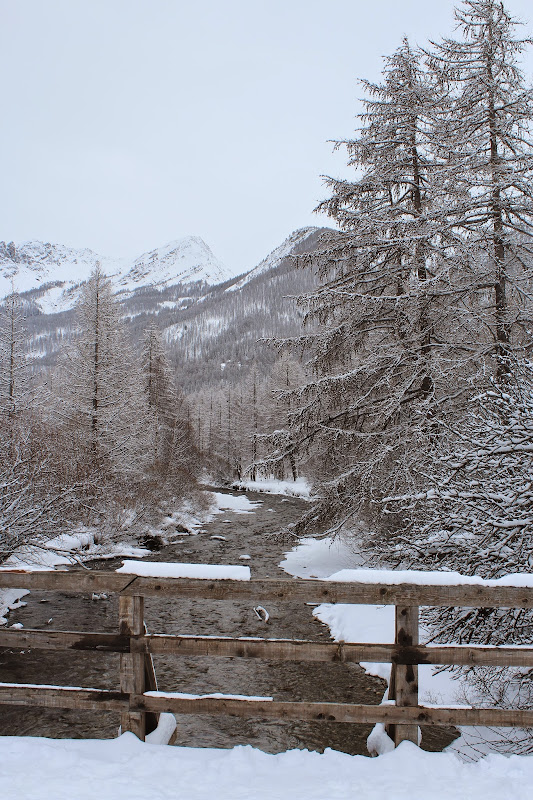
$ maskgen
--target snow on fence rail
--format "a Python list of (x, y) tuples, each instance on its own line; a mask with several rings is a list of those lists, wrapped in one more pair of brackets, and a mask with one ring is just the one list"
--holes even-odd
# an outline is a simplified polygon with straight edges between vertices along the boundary
[[(112, 691), (73, 687), (0, 684), (0, 703), (117, 711), (121, 716), (122, 731), (130, 730), (143, 740), (148, 727), (153, 728), (161, 711), (182, 714), (214, 714), (295, 720), (386, 724), (396, 744), (403, 740), (418, 741), (418, 725), (468, 725), (533, 727), (533, 711), (500, 708), (428, 707), (418, 704), (418, 664), (442, 664), (533, 667), (533, 647), (494, 647), (467, 645), (425, 646), (418, 643), (418, 606), (448, 606), (533, 608), (533, 582), (524, 578), (489, 583), (476, 579), (463, 582), (429, 572), (427, 585), (419, 572), (409, 584), (409, 573), (400, 573), (394, 582), (389, 573), (366, 571), (364, 576), (339, 573), (340, 580), (244, 580), (201, 578), (179, 578), (104, 572), (17, 571), (0, 569), (0, 587), (80, 593), (111, 592), (119, 594), (119, 625), (116, 633), (0, 629), (0, 647), (120, 652), (120, 691)], [(377, 706), (345, 703), (279, 702), (268, 699), (158, 694), (151, 656), (162, 653), (186, 656), (195, 655), (305, 661), (385, 662), (392, 664), (389, 698), (396, 703)], [(390, 644), (340, 643), (295, 640), (147, 634), (144, 623), (144, 596), (225, 600), (263, 600), (396, 605), (395, 642)]]

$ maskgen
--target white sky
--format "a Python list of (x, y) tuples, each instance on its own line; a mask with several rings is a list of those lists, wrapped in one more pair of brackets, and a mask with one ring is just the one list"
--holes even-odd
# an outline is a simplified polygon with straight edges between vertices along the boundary
[[(2, 87), (0, 239), (20, 241), (38, 239), (92, 249), (105, 256), (135, 255), (186, 235), (200, 235), (235, 274), (251, 268), (296, 227), (328, 223), (311, 212), (324, 195), (320, 174), (343, 174), (345, 154), (332, 154), (328, 140), (352, 135), (362, 93), (357, 78), (379, 79), (383, 56), (394, 52), (405, 33), (415, 45), (452, 33), (454, 0), (120, 0), (0, 0), (0, 71)], [(507, 0), (508, 10), (528, 23), (533, 19), (531, 0)], [(532, 53), (523, 66), (529, 80), (533, 71)]]

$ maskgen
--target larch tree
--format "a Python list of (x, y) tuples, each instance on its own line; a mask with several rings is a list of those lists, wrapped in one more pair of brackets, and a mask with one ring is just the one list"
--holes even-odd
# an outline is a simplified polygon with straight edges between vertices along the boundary
[[(417, 494), (384, 498), (386, 509), (391, 514), (400, 506), (411, 524), (405, 525), (394, 550), (385, 548), (386, 558), (410, 566), (438, 569), (444, 568), (494, 579), (514, 572), (531, 572), (533, 545), (533, 365), (513, 365), (514, 375), (520, 370), (520, 377), (503, 385), (494, 379), (493, 386), (472, 399), (470, 409), (459, 425), (445, 426), (444, 442), (430, 482)], [(533, 616), (530, 610), (474, 609), (464, 610), (444, 609), (439, 614), (439, 637), (464, 641), (476, 640), (503, 644), (511, 634), (517, 643), (530, 642), (533, 626)], [(371, 545), (380, 552), (380, 537), (374, 537)]]
[(449, 381), (443, 357), (460, 337), (452, 317), (453, 290), (449, 272), (454, 265), (453, 237), (442, 228), (437, 201), (438, 191), (430, 137), (437, 103), (436, 87), (423, 67), (422, 56), (406, 42), (385, 62), (382, 84), (363, 82), (367, 97), (357, 137), (337, 142), (337, 147), (345, 147), (349, 155), (348, 165), (356, 171), (356, 180), (325, 179), (332, 195), (316, 209), (327, 213), (341, 229), (323, 237), (317, 253), (301, 259), (318, 265), (323, 285), (300, 301), (307, 309), (307, 319), (320, 322), (319, 329), (288, 344), (311, 352), (309, 382), (298, 391), (299, 407), (293, 414), (292, 448), (319, 452), (318, 469), (325, 488), (320, 517), (326, 522), (355, 512), (361, 498), (370, 499), (381, 493), (384, 481), (403, 485), (410, 480), (412, 456), (430, 435), (437, 402), (442, 404), (449, 393)]
[[(447, 40), (437, 46), (431, 62), (454, 102), (435, 125), (439, 147), (434, 150), (441, 167), (443, 217), (456, 234), (455, 256), (469, 266), (463, 308), (471, 316), (473, 339), (464, 345), (477, 351), (479, 369), (469, 407), (449, 418), (438, 418), (439, 446), (427, 454), (417, 490), (382, 498), (390, 521), (388, 538), (370, 537), (368, 544), (390, 563), (442, 568), (494, 578), (513, 572), (530, 571), (533, 528), (531, 482), (533, 447), (531, 423), (533, 380), (529, 353), (532, 347), (533, 145), (530, 134), (533, 115), (533, 93), (525, 84), (516, 60), (530, 41), (516, 37), (516, 23), (501, 3), (490, 0), (467, 0), (456, 14), (463, 41)], [(440, 639), (484, 642), (529, 641), (533, 630), (533, 618), (529, 611), (444, 609), (434, 616)]]
[(446, 39), (434, 45), (430, 60), (434, 72), (451, 102), (436, 120), (434, 141), (443, 187), (443, 217), (456, 233), (457, 256), (473, 266), (474, 274), (469, 300), (472, 314), (477, 314), (485, 368), (491, 358), (498, 381), (508, 379), (512, 356), (530, 344), (531, 308), (533, 209), (533, 140), (531, 134), (533, 111), (533, 92), (525, 83), (517, 60), (532, 40), (518, 37), (517, 23), (499, 0), (465, 0), (456, 13), (457, 27), (464, 37), (460, 40)]
[(152, 468), (166, 479), (175, 478), (177, 473), (194, 472), (192, 435), (185, 398), (177, 390), (171, 368), (167, 358), (161, 332), (154, 322), (145, 330), (142, 365), (145, 398), (147, 402), (151, 424), (150, 433), (152, 444)]
[(24, 328), (24, 316), (22, 303), (18, 294), (14, 290), (4, 300), (0, 306), (0, 410), (12, 417), (24, 407), (24, 400), (27, 396), (29, 387), (29, 372), (27, 364), (25, 349), (26, 344)]
[(23, 305), (17, 293), (12, 291), (0, 306), (0, 563), (21, 547), (31, 544), (33, 556), (38, 560), (39, 548), (44, 547), (64, 529), (75, 510), (77, 487), (66, 480), (63, 468), (64, 452), (61, 447), (64, 442), (54, 429), (43, 421), (31, 385), (31, 375), (27, 360), (28, 341), (24, 325)]
[(292, 431), (292, 413), (296, 406), (296, 393), (305, 383), (305, 373), (301, 363), (286, 353), (282, 353), (273, 366), (263, 392), (264, 398), (262, 403), (263, 409), (261, 430), (262, 434), (258, 438), (262, 455), (258, 463), (263, 473), (282, 479), (289, 475), (294, 482), (298, 477), (299, 467), (299, 457), (294, 443)]
[[(459, 518), (469, 545), (465, 550), (460, 547), (460, 538), (450, 537), (455, 546), (446, 545), (446, 534), (437, 549), (443, 566), (458, 566), (466, 572), (507, 569), (527, 566), (521, 531), (526, 535), (527, 527), (502, 540), (497, 531), (509, 524), (511, 531), (516, 517), (512, 504), (503, 503), (500, 477), (515, 470), (518, 483), (529, 468), (523, 461), (531, 457), (510, 445), (511, 431), (519, 397), (530, 397), (531, 387), (529, 356), (532, 347), (533, 211), (533, 142), (530, 135), (533, 112), (533, 91), (526, 86), (516, 61), (530, 40), (516, 37), (516, 24), (501, 2), (493, 0), (466, 0), (456, 14), (463, 41), (447, 40), (435, 46), (432, 64), (454, 102), (435, 124), (443, 190), (443, 217), (456, 232), (456, 256), (470, 265), (471, 284), (464, 296), (472, 323), (480, 375), (485, 379), (476, 381), (475, 415), (470, 408), (453, 420), (438, 420), (443, 433), (440, 448), (433, 451), (427, 462), (421, 492), (412, 493), (402, 506), (407, 513), (396, 532), (399, 541), (406, 541), (403, 529), (408, 518), (412, 539), (423, 552), (423, 541), (441, 529), (442, 518)], [(473, 442), (480, 442), (475, 468), (467, 454), (464, 468), (457, 467), (450, 478), (442, 469), (451, 456), (446, 450), (451, 440), (462, 453), (466, 447), (459, 434), (460, 430), (473, 430)], [(492, 510), (496, 524), (484, 526), (488, 506), (479, 500), (478, 515), (471, 509), (465, 518), (473, 471), (482, 476), (486, 492), (500, 499)], [(496, 424), (501, 438), (508, 433), (510, 451), (498, 470), (490, 451)], [(453, 482), (453, 493), (440, 493), (439, 481)], [(521, 421), (527, 419), (527, 403), (520, 414)], [(511, 549), (501, 548), (504, 540)]]
[(120, 305), (113, 296), (111, 284), (98, 265), (82, 288), (76, 310), (79, 335), (63, 361), (64, 393), (61, 414), (70, 426), (81, 452), (85, 452), (87, 464), (90, 470), (123, 476), (141, 474), (146, 465), (148, 457), (147, 430), (147, 403), (141, 388), (142, 382), (139, 368), (132, 354), (125, 335), (120, 313)]

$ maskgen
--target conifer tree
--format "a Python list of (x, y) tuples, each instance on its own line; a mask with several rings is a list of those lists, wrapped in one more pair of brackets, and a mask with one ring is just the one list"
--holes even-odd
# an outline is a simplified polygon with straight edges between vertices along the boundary
[(113, 296), (110, 282), (98, 265), (82, 288), (76, 311), (80, 335), (67, 353), (63, 363), (64, 378), (62, 415), (68, 422), (91, 469), (104, 473), (108, 470), (117, 475), (140, 474), (145, 467), (148, 454), (147, 431), (147, 404), (141, 389), (142, 383), (140, 372), (125, 336), (118, 303)]
[[(493, 357), (498, 381), (509, 378), (510, 356), (528, 343), (531, 318), (529, 288), (532, 277), (533, 191), (533, 140), (531, 134), (533, 111), (533, 92), (525, 83), (517, 59), (532, 40), (518, 37), (518, 24), (499, 0), (465, 0), (456, 12), (457, 28), (464, 35), (461, 40), (446, 39), (435, 45), (430, 59), (436, 75), (453, 102), (436, 119), (434, 141), (443, 187), (443, 218), (456, 232), (457, 257), (465, 264), (473, 264), (475, 275), (470, 291), (469, 305), (479, 315), (478, 351), (485, 359)], [(481, 328), (488, 332), (483, 342)]]
[[(440, 225), (437, 180), (431, 149), (431, 124), (437, 102), (435, 85), (424, 69), (421, 56), (405, 41), (385, 63), (382, 84), (363, 83), (367, 94), (361, 127), (355, 139), (336, 142), (348, 150), (348, 164), (359, 172), (355, 181), (326, 178), (326, 184), (333, 194), (317, 208), (334, 219), (341, 230), (323, 237), (317, 255), (308, 257), (318, 266), (324, 283), (300, 302), (308, 308), (308, 318), (321, 322), (319, 331), (292, 342), (292, 346), (308, 348), (312, 355), (308, 365), (312, 378), (299, 393), (300, 406), (293, 416), (293, 447), (319, 452), (318, 476), (327, 482), (322, 514), (325, 521), (354, 508), (355, 498), (379, 495), (385, 477), (401, 483), (409, 478), (411, 456), (429, 434), (436, 405), (443, 403), (450, 387), (442, 359), (459, 338), (452, 310), (454, 289), (449, 277), (455, 244)], [(395, 461), (402, 465), (392, 472)]]
[(152, 466), (166, 478), (174, 477), (177, 471), (194, 471), (192, 462), (193, 454), (192, 436), (188, 419), (187, 405), (184, 398), (177, 390), (166, 354), (161, 333), (155, 322), (145, 330), (142, 368), (145, 394), (151, 420), (152, 456)]
[(16, 412), (22, 410), (29, 391), (29, 374), (25, 352), (24, 317), (22, 303), (18, 294), (13, 291), (4, 300), (0, 307), (0, 409), (10, 417), (14, 416)]

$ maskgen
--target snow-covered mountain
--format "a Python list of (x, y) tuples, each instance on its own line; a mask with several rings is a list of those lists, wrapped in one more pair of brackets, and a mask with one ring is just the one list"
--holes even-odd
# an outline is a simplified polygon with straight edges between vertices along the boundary
[(248, 283), (260, 275), (278, 267), (283, 261), (287, 257), (297, 251), (299, 246), (304, 244), (308, 240), (310, 236), (320, 230), (319, 228), (310, 226), (296, 230), (288, 237), (254, 268), (247, 273), (235, 283), (228, 287), (227, 291), (235, 291), (240, 289)]
[(42, 313), (55, 313), (72, 308), (76, 300), (79, 285), (86, 280), (98, 261), (115, 286), (117, 293), (124, 297), (142, 287), (162, 288), (183, 283), (190, 283), (200, 281), (213, 285), (226, 280), (232, 275), (215, 256), (205, 242), (199, 237), (190, 236), (173, 242), (132, 259), (114, 259), (101, 256), (88, 249), (77, 250), (63, 245), (32, 241), (20, 244), (0, 242), (0, 297), (6, 296), (13, 288), (20, 293), (34, 290), (34, 302)]

